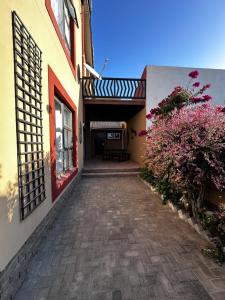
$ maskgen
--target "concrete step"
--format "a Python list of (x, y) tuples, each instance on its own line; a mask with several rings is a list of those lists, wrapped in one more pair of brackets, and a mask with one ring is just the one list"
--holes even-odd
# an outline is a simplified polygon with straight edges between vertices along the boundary
[(82, 172), (82, 177), (87, 178), (93, 177), (97, 178), (108, 177), (115, 177), (132, 176), (138, 176), (139, 174), (139, 172), (135, 171), (124, 172), (124, 171), (117, 172), (113, 171), (114, 172), (94, 172), (90, 173), (92, 172), (85, 173), (87, 172)]
[(89, 168), (84, 168), (82, 172), (85, 173), (112, 173), (129, 172), (138, 172), (141, 170), (138, 168), (99, 168), (95, 169)]

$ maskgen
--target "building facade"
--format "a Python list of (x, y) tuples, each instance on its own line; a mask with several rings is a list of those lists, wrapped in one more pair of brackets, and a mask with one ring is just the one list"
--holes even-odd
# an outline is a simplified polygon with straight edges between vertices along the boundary
[[(146, 120), (146, 113), (153, 108), (178, 85), (186, 86), (188, 82), (188, 74), (192, 69), (186, 68), (146, 66), (141, 79), (131, 78), (105, 78), (101, 80), (91, 77), (83, 63), (93, 66), (93, 56), (91, 22), (91, 0), (1, 0), (0, 5), (0, 88), (1, 92), (0, 105), (0, 270), (0, 298), (10, 299), (23, 280), (30, 260), (37, 250), (44, 231), (54, 220), (57, 211), (72, 188), (76, 188), (75, 182), (79, 179), (85, 158), (91, 158), (96, 155), (115, 150), (128, 153), (128, 157), (140, 165), (144, 164), (146, 144), (144, 137), (139, 137), (138, 133), (150, 125)], [(198, 69), (200, 73), (199, 81), (203, 84), (211, 83), (210, 95), (214, 98), (215, 103), (224, 105), (225, 93), (223, 86), (225, 79), (225, 70)]]
[(7, 268), (24, 246), (31, 236), (79, 174), (83, 164), (83, 110), (81, 84), (81, 77), (87, 75), (83, 62), (93, 65), (93, 57), (91, 27), (91, 1), (69, 0), (14, 0), (10, 1), (4, 0), (0, 2), (1, 17), (0, 22), (0, 87), (1, 91), (0, 106), (0, 258), (0, 284), (0, 294), (4, 293), (2, 280), (7, 286), (8, 274), (3, 278)]

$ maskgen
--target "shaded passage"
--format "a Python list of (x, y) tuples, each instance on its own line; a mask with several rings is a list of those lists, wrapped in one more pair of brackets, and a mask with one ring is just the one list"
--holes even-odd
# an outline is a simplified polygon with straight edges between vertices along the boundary
[(208, 244), (190, 226), (178, 218), (167, 206), (163, 206), (158, 198), (137, 177), (109, 177), (107, 178), (92, 178), (82, 179), (80, 184), (74, 188), (74, 191), (51, 230), (48, 234), (33, 262), (27, 278), (17, 296), (16, 300), (37, 299), (120, 300), (175, 299), (225, 299), (225, 268), (219, 266), (201, 254), (201, 248)]

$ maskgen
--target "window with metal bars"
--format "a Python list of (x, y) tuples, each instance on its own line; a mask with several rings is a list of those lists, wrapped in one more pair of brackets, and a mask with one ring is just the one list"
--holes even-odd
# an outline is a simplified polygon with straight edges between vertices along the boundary
[(56, 133), (55, 131), (56, 139), (56, 172), (58, 179), (68, 170), (73, 169), (73, 138), (72, 117), (72, 113), (67, 106), (63, 103), (55, 95), (55, 127)]
[(17, 131), (18, 174), (19, 195), (20, 203), (20, 214), (23, 221), (31, 212), (43, 202), (46, 197), (45, 190), (44, 165), (43, 135), (42, 120), (42, 94), (41, 59), (42, 53), (34, 40), (20, 19), (14, 11), (12, 14), (13, 39), (14, 59), (15, 94), (16, 121)]

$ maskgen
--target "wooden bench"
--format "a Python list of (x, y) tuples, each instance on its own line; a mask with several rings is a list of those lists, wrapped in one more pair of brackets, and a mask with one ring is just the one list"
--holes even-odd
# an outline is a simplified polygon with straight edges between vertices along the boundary
[(126, 161), (130, 159), (130, 155), (127, 151), (126, 149), (104, 149), (102, 157), (103, 160), (111, 160)]

